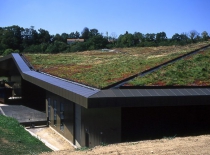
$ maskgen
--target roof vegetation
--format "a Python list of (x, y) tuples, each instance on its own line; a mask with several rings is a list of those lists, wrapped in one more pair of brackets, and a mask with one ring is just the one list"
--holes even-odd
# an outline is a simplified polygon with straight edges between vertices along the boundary
[[(204, 46), (209, 45), (209, 42), (200, 42), (202, 43), (191, 44), (184, 46), (171, 46), (149, 47), (143, 47), (121, 48), (117, 48), (112, 50), (108, 52), (104, 52), (99, 50), (72, 53), (52, 54), (25, 54), (26, 57), (31, 64), (38, 70), (58, 77), (77, 82), (93, 87), (102, 88), (112, 84), (148, 69), (182, 55)], [(140, 85), (134, 82), (132, 85)]]
[(138, 77), (131, 81), (127, 84), (125, 85), (144, 86), (210, 86), (210, 48), (206, 49), (206, 50), (190, 56), (174, 63), (164, 67), (154, 72), (143, 77)]

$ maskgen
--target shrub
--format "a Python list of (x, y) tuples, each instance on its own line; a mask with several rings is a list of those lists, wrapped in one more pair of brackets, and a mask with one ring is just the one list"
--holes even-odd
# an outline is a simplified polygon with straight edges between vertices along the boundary
[(13, 49), (6, 49), (2, 55), (5, 56), (10, 54), (14, 52)]

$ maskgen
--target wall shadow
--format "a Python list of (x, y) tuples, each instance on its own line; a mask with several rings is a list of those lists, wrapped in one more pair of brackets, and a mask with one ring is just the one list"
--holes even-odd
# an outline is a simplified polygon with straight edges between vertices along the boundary
[(172, 107), (140, 107), (122, 108), (122, 142), (130, 141), (147, 140), (154, 139), (169, 138), (187, 136), (194, 136), (204, 134), (210, 134), (210, 106), (181, 106), (177, 107)]

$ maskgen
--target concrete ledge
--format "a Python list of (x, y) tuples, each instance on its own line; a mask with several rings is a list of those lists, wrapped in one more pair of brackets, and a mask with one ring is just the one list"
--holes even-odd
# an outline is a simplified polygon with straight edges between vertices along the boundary
[(59, 151), (59, 149), (49, 143), (45, 140), (40, 137), (34, 133), (30, 131), (26, 128), (24, 129), (31, 134), (33, 136), (41, 141), (48, 147), (54, 151)]
[(67, 141), (67, 142), (75, 148), (79, 148), (72, 143), (72, 142), (67, 139), (62, 135), (50, 126), (49, 125), (50, 129), (52, 129), (55, 133), (56, 131), (56, 135), (57, 134)]

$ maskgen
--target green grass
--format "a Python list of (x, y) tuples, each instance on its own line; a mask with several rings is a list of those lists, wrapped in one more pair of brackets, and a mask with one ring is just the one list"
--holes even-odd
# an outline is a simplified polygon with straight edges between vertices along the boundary
[(1, 115), (0, 116), (0, 155), (14, 155), (39, 154), (42, 152), (52, 151), (49, 148), (44, 145), (41, 141), (36, 138), (32, 136), (20, 125), (19, 125), (18, 121), (12, 118)]
[(143, 86), (195, 86), (210, 86), (210, 49), (205, 50), (194, 55), (184, 59), (178, 61), (173, 64), (164, 67), (159, 70), (147, 75), (143, 77), (138, 77), (128, 83), (128, 85)]
[(209, 42), (204, 42), (200, 43), (184, 46), (172, 46), (150, 47), (145, 47), (123, 48), (116, 49), (112, 52), (90, 51), (73, 53), (63, 54), (27, 54), (26, 57), (35, 68), (47, 73), (66, 79), (71, 80), (91, 86), (99, 88), (102, 88), (138, 73), (162, 63), (184, 54), (209, 44)]

